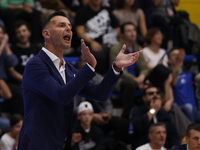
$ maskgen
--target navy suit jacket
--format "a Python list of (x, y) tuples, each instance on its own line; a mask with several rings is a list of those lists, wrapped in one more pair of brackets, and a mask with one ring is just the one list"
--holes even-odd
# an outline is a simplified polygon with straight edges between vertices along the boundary
[(169, 149), (171, 150), (187, 150), (187, 144), (183, 144), (185, 145), (181, 145), (174, 148)]
[(118, 76), (116, 76), (111, 67), (103, 80), (100, 84), (95, 84), (90, 81), (96, 74), (86, 65), (78, 71), (70, 64), (66, 63), (66, 68), (65, 72), (66, 76), (66, 85), (64, 82), (60, 74), (51, 60), (46, 53), (41, 49), (40, 52), (27, 63), (25, 69), (23, 76), (22, 86), (24, 102), (24, 119), (22, 128), (20, 132), (18, 148), (20, 150), (62, 150), (65, 140), (67, 139), (66, 145), (68, 150), (69, 150), (71, 146), (71, 142), (73, 115), (73, 99), (75, 95), (79, 95), (87, 98), (99, 101), (106, 101), (110, 93), (114, 88), (122, 73)]

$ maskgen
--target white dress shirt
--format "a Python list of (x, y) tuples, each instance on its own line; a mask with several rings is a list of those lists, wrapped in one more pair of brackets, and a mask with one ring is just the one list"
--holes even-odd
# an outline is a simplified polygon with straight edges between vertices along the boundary
[[(65, 69), (66, 69), (65, 66), (66, 63), (64, 59), (63, 58), (63, 63), (59, 69), (59, 64), (61, 60), (54, 54), (48, 50), (44, 47), (42, 47), (42, 49), (50, 58), (59, 72), (65, 84), (66, 84)], [(121, 72), (116, 72), (113, 67), (113, 66), (112, 64), (112, 68), (115, 74), (115, 75), (119, 75), (120, 73)], [(87, 63), (87, 64), (92, 71), (95, 72), (95, 69), (92, 67)]]

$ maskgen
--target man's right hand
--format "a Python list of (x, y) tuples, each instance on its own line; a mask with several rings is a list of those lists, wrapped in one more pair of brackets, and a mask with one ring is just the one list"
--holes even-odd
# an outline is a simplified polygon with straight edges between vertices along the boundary
[(157, 113), (160, 109), (162, 105), (162, 101), (159, 99), (155, 99), (157, 100), (151, 101), (150, 105), (150, 109), (153, 108), (156, 110)]
[(97, 62), (94, 56), (93, 57), (93, 53), (92, 55), (91, 53), (88, 46), (86, 46), (84, 41), (85, 40), (81, 39), (81, 52), (83, 57), (90, 66), (94, 68), (96, 67)]

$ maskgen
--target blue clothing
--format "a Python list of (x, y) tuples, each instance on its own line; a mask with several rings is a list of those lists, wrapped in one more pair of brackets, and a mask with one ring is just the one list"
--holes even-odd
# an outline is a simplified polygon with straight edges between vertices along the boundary
[(14, 54), (8, 55), (7, 56), (5, 48), (2, 52), (2, 54), (0, 56), (0, 77), (4, 79), (8, 79), (7, 78), (6, 68), (8, 68), (16, 66), (18, 64), (18, 60), (16, 56)]
[(190, 72), (183, 71), (180, 75), (179, 75), (177, 84), (174, 87), (173, 85), (174, 102), (178, 104), (179, 107), (181, 107), (181, 106), (186, 104), (189, 103), (193, 106), (193, 109), (197, 110), (196, 102), (195, 97), (193, 86), (194, 76), (194, 74)]
[(174, 148), (168, 149), (171, 150), (187, 150), (187, 144), (183, 144), (185, 145), (181, 145)]
[(186, 116), (190, 119), (191, 123), (200, 123), (200, 111), (196, 110), (194, 110), (192, 105), (188, 103), (186, 104), (181, 106), (180, 108), (186, 115)]
[(10, 131), (10, 123), (9, 119), (1, 117), (0, 118), (0, 129), (1, 129), (3, 133), (5, 133), (9, 131)]
[(18, 150), (62, 150), (66, 138), (66, 149), (70, 150), (71, 145), (71, 141), (73, 121), (73, 116), (74, 96), (78, 95), (90, 99), (96, 100), (101, 102), (106, 101), (117, 82), (122, 74), (122, 73), (118, 76), (115, 75), (112, 68), (109, 69), (103, 80), (100, 84), (95, 84), (90, 81), (96, 74), (86, 65), (78, 71), (70, 64), (66, 63), (65, 67), (66, 85), (64, 82), (60, 74), (51, 60), (48, 56), (44, 51), (40, 50), (40, 52), (34, 57), (30, 59), (26, 65), (25, 70), (23, 76), (22, 86), (24, 102), (24, 117), (22, 129), (21, 128), (19, 139)]

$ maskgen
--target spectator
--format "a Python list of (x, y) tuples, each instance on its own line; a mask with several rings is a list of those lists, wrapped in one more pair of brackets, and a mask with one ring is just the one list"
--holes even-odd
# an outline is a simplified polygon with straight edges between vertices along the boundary
[(159, 28), (151, 28), (153, 29), (149, 29), (145, 38), (145, 41), (146, 47), (143, 48), (143, 53), (145, 60), (147, 66), (149, 70), (150, 71), (159, 64), (163, 64), (166, 67), (168, 67), (168, 58), (166, 54), (165, 56), (166, 51), (164, 49), (160, 48), (161, 44), (162, 44), (163, 36)]
[(104, 150), (104, 139), (102, 131), (92, 123), (93, 109), (92, 105), (88, 102), (82, 102), (78, 107), (78, 117), (79, 121), (75, 123), (72, 138), (72, 148), (73, 150), (92, 149)]
[[(163, 109), (168, 113), (170, 114), (171, 118), (177, 129), (179, 136), (181, 136), (184, 134), (187, 127), (187, 126), (192, 123), (190, 121), (185, 114), (184, 114), (176, 103), (174, 103), (174, 99), (172, 87), (173, 78), (172, 75), (171, 70), (162, 65), (157, 65), (152, 71), (148, 77), (150, 83), (157, 87), (160, 91), (161, 98), (162, 102)], [(181, 122), (181, 127), (180, 125)]]
[(186, 135), (187, 134), (183, 134), (180, 139), (180, 145), (187, 144)]
[(4, 134), (1, 138), (0, 143), (0, 149), (3, 150), (17, 150), (18, 140), (19, 135), (22, 125), (23, 119), (21, 115), (17, 114), (13, 115), (10, 119), (10, 130), (9, 132)]
[(174, 78), (173, 83), (174, 102), (178, 104), (178, 105), (181, 109), (185, 113), (192, 123), (200, 123), (200, 111), (197, 110), (196, 102), (195, 97), (195, 92), (193, 87), (193, 83), (196, 82), (200, 82), (200, 74), (196, 74), (192, 72), (187, 71), (183, 71), (182, 66), (183, 68), (183, 64), (185, 53), (186, 52), (182, 49), (173, 49), (169, 54), (169, 63), (172, 70), (173, 78)]
[(150, 127), (153, 123), (161, 122), (165, 123), (166, 127), (167, 135), (165, 146), (167, 148), (178, 145), (178, 141), (179, 137), (177, 133), (176, 127), (173, 124), (169, 114), (165, 112), (161, 105), (162, 104), (159, 92), (157, 88), (153, 86), (149, 85), (143, 90), (143, 94), (142, 98), (145, 104), (133, 110), (132, 114), (132, 118), (131, 122), (133, 127), (133, 139), (132, 148), (133, 150), (137, 147), (149, 142), (148, 135), (148, 131)]
[(191, 124), (187, 127), (186, 132), (186, 138), (187, 144), (184, 144), (174, 148), (170, 149), (171, 150), (199, 150), (200, 148), (200, 124), (196, 123), (192, 124)]
[[(9, 80), (9, 76), (12, 76), (13, 78), (17, 78), (15, 73), (12, 71), (15, 71), (14, 67), (18, 62), (16, 56), (14, 55), (9, 47), (8, 42), (8, 35), (3, 33), (5, 32), (4, 31), (2, 26), (0, 26), (0, 77), (5, 81), (9, 88), (11, 92), (11, 95), (7, 88), (7, 90), (8, 94), (6, 98), (11, 98), (12, 95), (12, 99), (7, 100), (3, 103), (1, 105), (2, 110), (0, 111), (4, 111), (12, 113), (23, 113), (23, 101), (21, 87), (20, 89), (19, 85), (14, 84)], [(4, 87), (4, 90), (6, 90), (6, 87)], [(3, 81), (2, 83), (1, 81), (1, 87), (2, 85)]]
[(49, 15), (55, 12), (56, 11), (62, 10), (68, 17), (69, 15), (69, 14), (68, 10), (65, 5), (62, 1), (63, 0), (50, 0), (52, 1), (44, 0), (36, 0), (35, 2), (37, 6), (36, 10), (37, 9), (39, 11), (41, 11), (41, 21), (43, 20)]
[(31, 33), (31, 29), (29, 24), (25, 21), (22, 20), (20, 21), (15, 22), (14, 27), (13, 25), (16, 39), (16, 44), (11, 47), (11, 48), (13, 52), (17, 57), (19, 62), (18, 61), (18, 65), (15, 68), (15, 69), (19, 74), (19, 79), (21, 82), (22, 78), (22, 77), (26, 63), (28, 62), (30, 58), (34, 57), (39, 51), (40, 48), (37, 45), (30, 42)]
[(153, 150), (157, 149), (161, 150), (165, 150), (167, 149), (163, 146), (165, 143), (167, 135), (166, 134), (166, 127), (164, 123), (158, 123), (160, 122), (153, 124), (152, 124), (149, 129), (149, 134), (148, 136), (150, 140), (150, 143), (145, 144), (135, 149), (138, 150)]
[[(119, 81), (115, 89), (118, 91), (122, 91), (123, 93), (123, 110), (122, 117), (127, 118), (129, 118), (130, 112), (133, 106), (135, 95), (135, 91), (142, 88), (143, 86), (143, 82), (148, 72), (147, 67), (146, 67), (143, 55), (141, 55), (138, 60), (134, 65), (124, 68), (123, 75), (122, 77)], [(121, 41), (117, 44), (111, 47), (110, 52), (110, 64), (112, 64), (115, 59), (115, 58), (123, 45), (124, 44), (128, 45), (127, 46), (125, 53), (133, 53), (142, 49), (142, 47), (138, 45), (136, 41), (137, 35), (136, 29), (132, 22), (127, 22), (121, 25), (121, 33), (122, 41)]]
[(87, 6), (88, 5), (90, 0), (71, 0), (65, 1), (67, 0), (62, 0), (62, 1), (68, 9), (69, 11), (69, 15), (71, 19), (74, 19), (75, 18), (78, 11), (82, 6)]
[(9, 132), (10, 128), (10, 123), (9, 119), (2, 117), (0, 117), (0, 139), (2, 135), (3, 134), (7, 132)]
[(0, 97), (6, 99), (11, 99), (12, 98), (12, 94), (8, 86), (4, 80), (0, 78)]
[(90, 0), (90, 2), (88, 6), (81, 8), (77, 15), (75, 19), (75, 28), (77, 35), (77, 37), (81, 39), (82, 38), (89, 46), (91, 51), (99, 63), (97, 65), (95, 70), (102, 75), (103, 75), (107, 72), (109, 64), (109, 58), (108, 60), (109, 54), (109, 49), (112, 45), (118, 43), (117, 38), (119, 31), (119, 27), (118, 22), (117, 20), (107, 8), (101, 6), (102, 2), (102, 0), (97, 1), (95, 0)]
[(154, 3), (153, 5), (153, 0), (136, 0), (136, 2), (139, 8), (143, 10), (145, 16), (146, 26), (147, 24), (147, 29), (149, 29), (153, 27), (152, 18), (153, 9)]
[(42, 42), (39, 40), (42, 40), (41, 33), (41, 27), (40, 16), (40, 12), (34, 9), (34, 0), (17, 0), (19, 1), (13, 0), (4, 0), (0, 2), (0, 17), (4, 22), (7, 28), (9, 36), (11, 37), (11, 42), (13, 43), (14, 42), (14, 38), (12, 38), (13, 35), (11, 33), (12, 26), (15, 21), (21, 19), (19, 20), (24, 20), (28, 21), (31, 26), (33, 33), (32, 39), (30, 39), (34, 42)]
[(181, 24), (183, 24), (183, 22), (181, 18), (177, 15), (176, 14), (176, 10), (175, 12), (174, 6), (178, 6), (180, 1), (181, 0), (154, 0), (154, 7), (152, 20), (155, 27), (159, 27), (164, 35), (164, 38), (162, 46), (163, 48), (167, 48), (167, 44), (169, 37), (170, 29), (173, 34), (173, 44), (175, 44), (177, 46), (184, 46), (182, 45), (177, 45), (178, 43), (176, 42), (181, 40), (186, 34), (183, 33), (186, 32), (186, 28), (183, 28), (183, 29), (180, 33), (181, 27), (182, 29)]
[(118, 9), (113, 10), (113, 13), (119, 21), (120, 25), (128, 21), (131, 21), (135, 26), (140, 28), (141, 35), (143, 36), (143, 39), (146, 35), (147, 31), (145, 17), (143, 11), (141, 9), (137, 8), (137, 4), (136, 4), (135, 0), (118, 0), (118, 5), (117, 3)]

